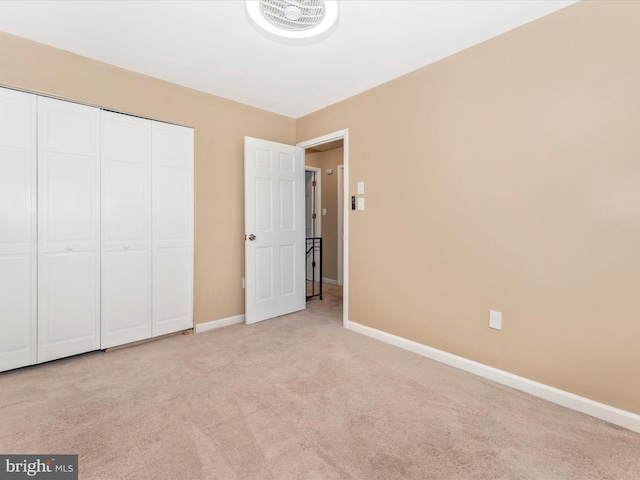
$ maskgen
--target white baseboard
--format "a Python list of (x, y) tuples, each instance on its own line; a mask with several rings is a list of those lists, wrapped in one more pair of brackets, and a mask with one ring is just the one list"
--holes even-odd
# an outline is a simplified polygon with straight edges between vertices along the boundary
[(195, 333), (201, 333), (206, 331), (223, 327), (240, 323), (244, 323), (245, 319), (245, 314), (235, 316), (212, 321), (204, 323), (195, 324)]
[(496, 382), (557, 404), (631, 430), (640, 433), (640, 415), (620, 409), (583, 397), (492, 367), (440, 350), (348, 320), (347, 328), (359, 333), (434, 360)]
[(338, 281), (336, 280), (323, 277), (323, 279), (322, 277), (323, 283), (334, 285), (339, 285)]

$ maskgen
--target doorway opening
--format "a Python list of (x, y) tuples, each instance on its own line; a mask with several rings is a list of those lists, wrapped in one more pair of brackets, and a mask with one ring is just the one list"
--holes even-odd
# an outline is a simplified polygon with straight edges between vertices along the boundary
[[(348, 194), (348, 131), (346, 129), (296, 144), (305, 149), (305, 163), (308, 174), (314, 171), (316, 180), (315, 188), (319, 198), (310, 193), (305, 205), (307, 214), (307, 233), (314, 233), (313, 213), (308, 203), (315, 202), (316, 212), (315, 236), (322, 238), (321, 269), (317, 269), (315, 274), (321, 277), (307, 275), (307, 284), (321, 280), (323, 287), (323, 301), (335, 305), (339, 301), (342, 311), (343, 326), (348, 327), (348, 217), (346, 209), (349, 203), (345, 201)], [(321, 300), (317, 298), (312, 301), (320, 302)]]
[(305, 229), (306, 243), (305, 247), (306, 263), (305, 267), (306, 275), (306, 299), (308, 301), (316, 297), (322, 298), (322, 288), (323, 284), (322, 271), (322, 218), (320, 214), (322, 205), (322, 168), (310, 166), (305, 166)]

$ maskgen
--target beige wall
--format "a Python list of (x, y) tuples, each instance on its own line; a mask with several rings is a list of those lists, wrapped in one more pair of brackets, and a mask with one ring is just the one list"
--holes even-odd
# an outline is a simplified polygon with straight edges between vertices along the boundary
[[(338, 277), (338, 192), (338, 171), (337, 166), (343, 164), (343, 148), (335, 148), (324, 152), (306, 153), (306, 165), (321, 168), (322, 208), (326, 208), (327, 212), (321, 219), (321, 230), (323, 241), (323, 256), (322, 261), (323, 277), (337, 281)], [(327, 169), (333, 169), (333, 175), (327, 175)]]
[(199, 323), (244, 314), (244, 291), (242, 287), (244, 264), (243, 137), (248, 135), (286, 143), (295, 143), (295, 124), (294, 120), (104, 64), (66, 52), (0, 32), (0, 85), (67, 99), (160, 120), (195, 127), (195, 188), (196, 192), (195, 233), (195, 322)]
[[(350, 193), (354, 194), (357, 180), (366, 180), (366, 211), (350, 211), (349, 319), (618, 407), (640, 414), (640, 55), (640, 2), (582, 2), (389, 83), (298, 120), (298, 142), (349, 127)], [(489, 309), (503, 312), (503, 331), (488, 329)]]

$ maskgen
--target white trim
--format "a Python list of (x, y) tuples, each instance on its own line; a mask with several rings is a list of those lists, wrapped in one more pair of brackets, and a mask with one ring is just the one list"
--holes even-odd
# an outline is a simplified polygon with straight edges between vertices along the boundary
[(214, 329), (220, 328), (240, 323), (244, 323), (245, 319), (245, 314), (235, 316), (207, 322), (195, 324), (194, 329), (195, 333), (200, 333)]
[(342, 139), (347, 139), (348, 135), (348, 129), (345, 129), (334, 132), (318, 137), (305, 141), (297, 143), (296, 146), (306, 149), (325, 144), (334, 141)]
[(524, 392), (551, 402), (625, 428), (640, 433), (640, 415), (620, 409), (565, 391), (492, 367), (440, 350), (382, 331), (354, 322), (348, 321), (347, 327), (353, 331), (412, 352), (431, 359)]
[(330, 278), (323, 277), (322, 279), (323, 283), (329, 284), (332, 285), (339, 285), (338, 281), (333, 279), (328, 279)]
[(343, 228), (344, 208), (343, 210), (344, 198), (343, 193), (338, 189), (342, 184), (344, 192), (344, 165), (338, 165), (337, 169), (338, 187), (337, 191), (338, 199), (337, 232), (337, 285), (343, 285), (343, 266), (344, 268), (343, 259)]
[[(302, 142), (298, 143), (297, 146), (305, 149), (324, 144), (333, 141), (343, 139), (343, 145), (344, 185), (343, 198), (348, 200), (349, 188), (349, 140), (348, 129), (345, 129), (334, 132)], [(344, 219), (343, 226), (343, 327), (349, 328), (348, 312), (349, 302), (349, 226), (348, 206), (351, 204), (347, 201), (343, 201), (343, 208)]]

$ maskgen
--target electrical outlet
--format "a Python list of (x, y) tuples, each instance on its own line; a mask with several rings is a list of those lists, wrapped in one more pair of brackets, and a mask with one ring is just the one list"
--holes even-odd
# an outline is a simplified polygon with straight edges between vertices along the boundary
[(494, 329), (501, 330), (502, 328), (502, 313), (500, 312), (490, 310), (489, 323), (489, 327)]

